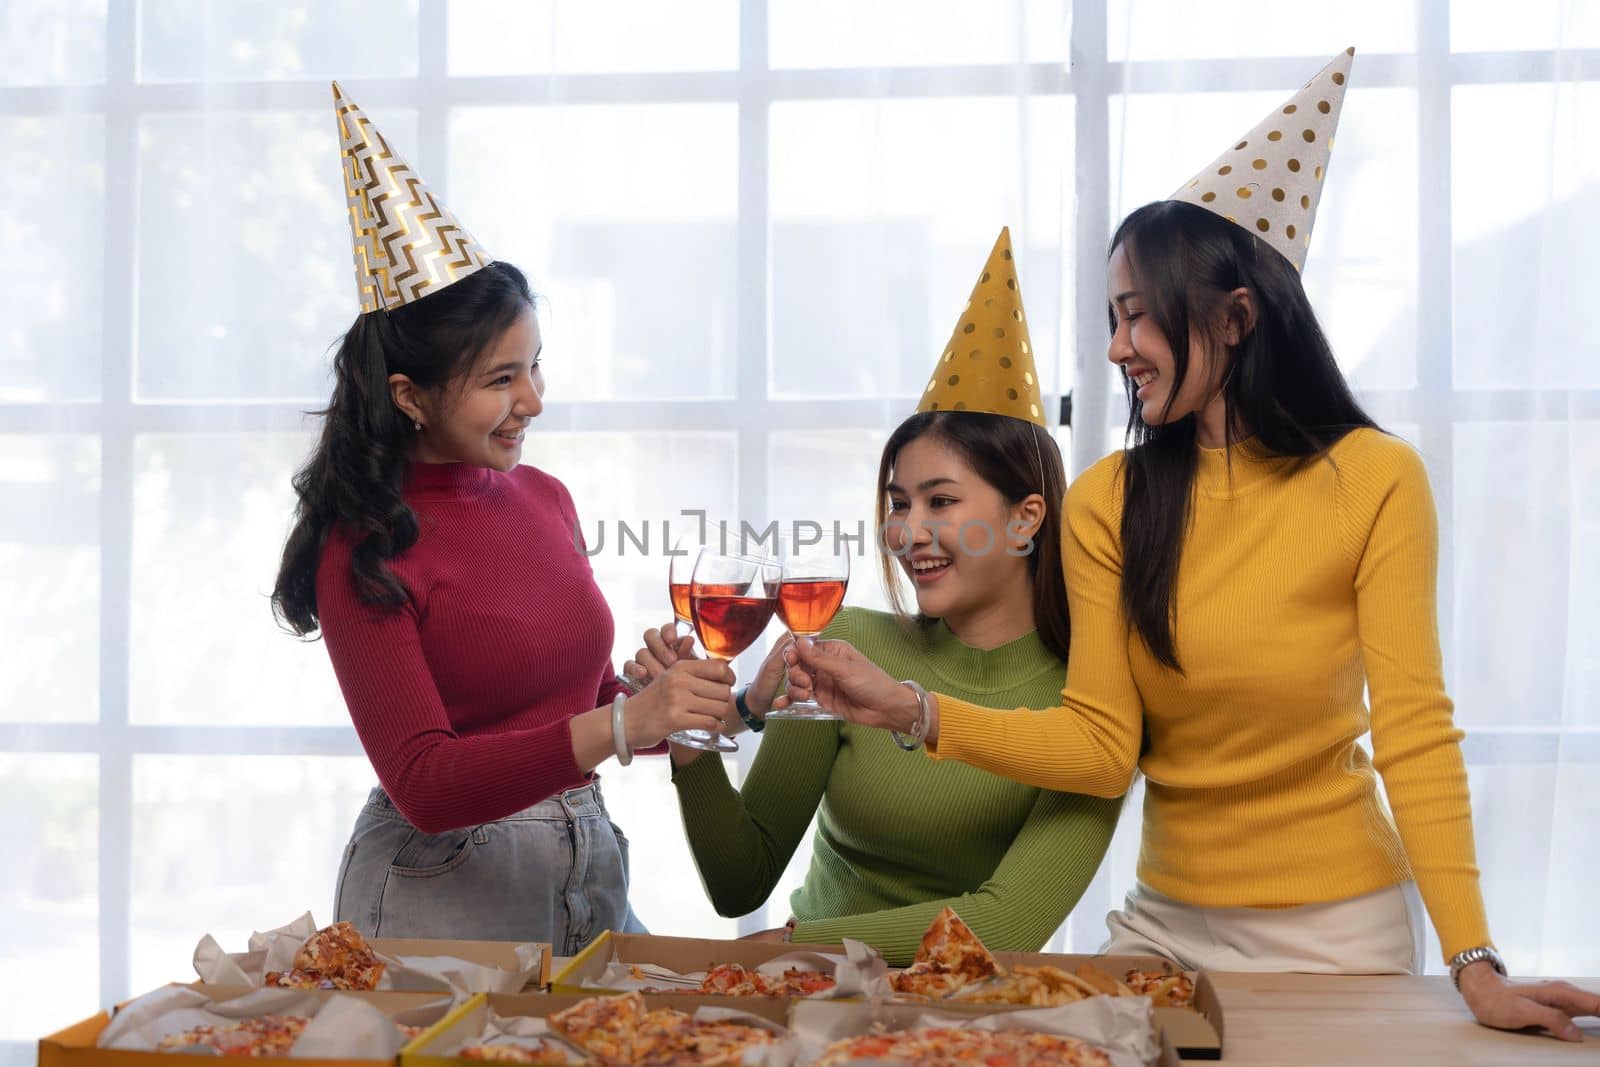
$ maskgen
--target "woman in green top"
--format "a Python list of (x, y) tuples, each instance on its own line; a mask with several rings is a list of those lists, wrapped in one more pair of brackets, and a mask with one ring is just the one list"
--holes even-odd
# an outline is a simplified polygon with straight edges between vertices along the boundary
[[(893, 965), (910, 961), (929, 922), (948, 904), (995, 950), (1038, 950), (1064, 921), (1098, 868), (1115, 828), (1121, 801), (1026, 787), (969, 766), (911, 757), (885, 732), (836, 722), (774, 721), (768, 726), (742, 790), (734, 789), (720, 759), (674, 746), (674, 777), (687, 835), (710, 899), (722, 915), (745, 915), (765, 903), (815, 814), (818, 822), (809, 874), (791, 898), (791, 924), (755, 937), (829, 943), (848, 937), (876, 945)], [(845, 639), (895, 676), (997, 706), (1054, 707), (1064, 682), (1068, 635), (1059, 548), (1060, 506), (1066, 488), (1059, 448), (1041, 424), (1005, 415), (943, 410), (916, 414), (895, 430), (882, 453), (877, 490), (884, 573), (896, 614), (846, 608), (824, 634)], [(654, 677), (688, 647), (671, 628), (650, 632), (629, 671)], [(747, 709), (758, 718), (772, 706), (784, 673), (781, 640), (744, 693)], [(914, 619), (900, 611), (900, 572), (914, 582), (918, 612)]]

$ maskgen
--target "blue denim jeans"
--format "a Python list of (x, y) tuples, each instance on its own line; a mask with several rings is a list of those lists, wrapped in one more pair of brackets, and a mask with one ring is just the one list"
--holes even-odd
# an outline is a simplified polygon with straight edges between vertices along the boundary
[(368, 936), (550, 942), (556, 955), (574, 955), (604, 931), (646, 932), (628, 904), (628, 840), (607, 815), (598, 782), (556, 796), (500, 820), (438, 834), (424, 834), (409, 823), (380, 788), (372, 790), (345, 851), (336, 886), (335, 919), (349, 921)]

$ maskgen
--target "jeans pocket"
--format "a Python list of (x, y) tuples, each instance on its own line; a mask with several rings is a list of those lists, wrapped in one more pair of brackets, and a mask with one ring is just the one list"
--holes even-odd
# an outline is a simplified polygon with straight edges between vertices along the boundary
[(396, 876), (419, 878), (434, 877), (457, 869), (470, 858), (479, 836), (479, 828), (474, 827), (442, 834), (425, 834), (414, 831), (397, 852), (390, 864), (390, 872)]
[(624, 884), (630, 884), (630, 841), (620, 826), (608, 818), (607, 821), (611, 828), (616, 839), (618, 849), (620, 853)]

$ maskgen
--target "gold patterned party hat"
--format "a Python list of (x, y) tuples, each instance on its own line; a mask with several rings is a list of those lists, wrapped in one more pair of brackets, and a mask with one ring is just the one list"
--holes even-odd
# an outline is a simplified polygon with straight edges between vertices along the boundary
[(401, 158), (362, 111), (334, 81), (332, 88), (336, 109), (361, 311), (390, 310), (414, 302), (492, 263), (492, 258)]
[(953, 333), (939, 360), (917, 407), (917, 412), (961, 410), (1010, 416), (1044, 427), (1043, 406), (1008, 228), (1003, 228)]
[(1285, 256), (1298, 271), (1303, 268), (1355, 51), (1352, 47), (1339, 54), (1308, 83), (1168, 199), (1200, 206), (1246, 229)]

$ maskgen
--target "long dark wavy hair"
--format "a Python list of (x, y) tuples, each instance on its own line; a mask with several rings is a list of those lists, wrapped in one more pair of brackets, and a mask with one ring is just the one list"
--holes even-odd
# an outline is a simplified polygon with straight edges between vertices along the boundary
[[(897, 427), (883, 447), (877, 479), (877, 520), (880, 530), (889, 518), (888, 484), (901, 449), (924, 436), (936, 439), (958, 453), (983, 480), (996, 489), (1010, 506), (1037, 492), (1046, 503), (1045, 515), (1026, 560), (1033, 591), (1033, 618), (1043, 644), (1061, 660), (1066, 661), (1071, 631), (1060, 554), (1061, 515), (1066, 486), (1064, 467), (1058, 445), (1045, 429), (1015, 418), (973, 412), (939, 411), (915, 414)], [(902, 599), (899, 564), (888, 553), (881, 554), (883, 577), (891, 603), (901, 618), (910, 618)], [(917, 622), (929, 621), (918, 614)]]
[(282, 626), (303, 637), (319, 629), (315, 577), (328, 533), (339, 522), (359, 535), (352, 554), (352, 580), (361, 601), (394, 608), (406, 602), (407, 591), (384, 562), (413, 546), (419, 535), (418, 521), (400, 491), (416, 432), (411, 419), (393, 403), (388, 376), (403, 373), (424, 390), (439, 391), (462, 379), (522, 312), (534, 306), (534, 296), (522, 271), (509, 263), (495, 262), (435, 292), (392, 311), (375, 311), (360, 315), (342, 339), (334, 359), (334, 387), (316, 447), (292, 480), (298, 501), (272, 596), (273, 611)]
[[(1254, 454), (1314, 460), (1356, 427), (1377, 427), (1354, 398), (1306, 296), (1299, 274), (1286, 258), (1237, 225), (1194, 205), (1166, 200), (1147, 205), (1130, 214), (1115, 231), (1109, 250), (1123, 249), (1146, 313), (1173, 352), (1175, 379), (1166, 390), (1169, 398), (1177, 395), (1192, 364), (1191, 335), (1197, 335), (1223, 356), (1221, 372), (1227, 443), (1232, 446), (1241, 427)], [(1159, 425), (1145, 425), (1134, 385), (1125, 378), (1130, 407), (1123, 471), (1121, 600), (1128, 618), (1158, 662), (1181, 673), (1174, 640), (1174, 590), (1190, 513), (1198, 456), (1195, 416)], [(1252, 295), (1256, 319), (1235, 347), (1223, 343), (1229, 294), (1242, 287)], [(1117, 328), (1114, 308), (1109, 311), (1112, 333)]]

